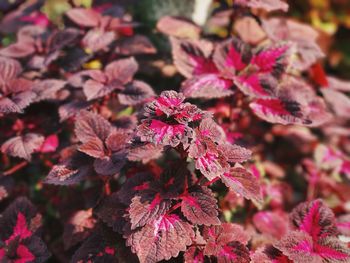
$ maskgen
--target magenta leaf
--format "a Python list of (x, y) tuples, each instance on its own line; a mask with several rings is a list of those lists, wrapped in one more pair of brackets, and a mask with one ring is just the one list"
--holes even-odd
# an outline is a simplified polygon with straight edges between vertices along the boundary
[(212, 61), (210, 57), (213, 50), (213, 46), (212, 43), (202, 40), (182, 40), (174, 38), (170, 38), (172, 46), (172, 52), (174, 63), (177, 68), (181, 74), (188, 78), (197, 75), (213, 73), (217, 73), (218, 71), (215, 65)]
[(232, 76), (247, 67), (250, 62), (252, 58), (252, 52), (250, 46), (246, 44), (237, 38), (234, 37), (230, 39), (223, 42), (216, 46), (213, 58), (216, 65), (223, 75)]
[(142, 200), (145, 199), (141, 196), (136, 195), (132, 200), (130, 205), (129, 216), (130, 214), (131, 228), (132, 230), (137, 228), (142, 227), (151, 222), (163, 216), (171, 206), (171, 202), (167, 200), (163, 200), (159, 193), (153, 198), (148, 199), (150, 200)]
[(39, 150), (41, 146), (44, 141), (44, 137), (42, 135), (33, 133), (29, 133), (22, 136), (18, 136), (10, 139), (3, 143), (1, 147), (2, 152), (11, 156), (18, 157), (25, 159), (29, 161), (31, 160), (31, 156), (34, 151)]
[(233, 86), (232, 81), (222, 78), (214, 73), (212, 74), (204, 74), (194, 77), (183, 82), (181, 89), (185, 96), (191, 98), (200, 98), (211, 99), (224, 97), (232, 95), (233, 91), (229, 89)]
[(260, 186), (257, 178), (245, 169), (238, 167), (233, 167), (229, 172), (225, 173), (221, 176), (221, 180), (225, 185), (238, 194), (257, 203), (257, 204), (261, 205), (263, 201)]
[(157, 159), (162, 155), (163, 151), (163, 147), (161, 146), (157, 146), (151, 143), (147, 143), (143, 144), (136, 144), (132, 146), (129, 150), (127, 158), (131, 161), (141, 161), (142, 163), (146, 163), (150, 161), (150, 160)]
[(303, 203), (294, 208), (290, 216), (293, 224), (300, 230), (305, 232), (309, 234), (314, 240), (324, 237), (336, 235), (338, 233), (336, 228), (335, 221), (335, 217), (331, 209), (324, 205), (321, 200), (315, 200), (315, 201)]
[(182, 212), (187, 219), (194, 224), (207, 225), (207, 226), (220, 224), (218, 217), (218, 209), (216, 201), (210, 189), (205, 187), (194, 187), (191, 191), (187, 193), (182, 196), (181, 209)]
[(349, 249), (336, 238), (332, 237), (321, 238), (318, 242), (314, 242), (311, 237), (307, 233), (298, 231), (294, 231), (285, 237), (278, 243), (275, 246), (291, 259), (297, 262), (347, 262), (350, 258), (350, 253)]
[(42, 145), (41, 144), (40, 152), (44, 153), (55, 152), (57, 148), (59, 145), (59, 140), (57, 135), (56, 134), (52, 134), (45, 138), (45, 139)]
[(136, 253), (141, 263), (152, 262), (157, 262), (163, 260), (168, 260), (172, 257), (177, 257), (180, 251), (186, 251), (186, 247), (190, 245), (194, 236), (194, 232), (191, 225), (183, 221), (176, 215), (164, 215), (153, 222), (130, 234), (127, 238), (127, 245), (132, 247), (132, 251)]
[(277, 212), (263, 211), (256, 213), (253, 218), (253, 222), (256, 227), (261, 233), (269, 235), (277, 239), (281, 239), (287, 232), (289, 227), (288, 226), (288, 220), (285, 214)]

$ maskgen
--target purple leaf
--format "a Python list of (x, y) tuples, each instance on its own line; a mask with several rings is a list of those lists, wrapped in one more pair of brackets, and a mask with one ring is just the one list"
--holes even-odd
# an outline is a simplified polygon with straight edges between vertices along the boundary
[(315, 240), (319, 239), (318, 238), (335, 235), (338, 233), (335, 224), (335, 217), (331, 209), (324, 205), (322, 201), (318, 199), (318, 200), (303, 203), (294, 208), (290, 216), (293, 224), (298, 229), (307, 233)]
[(221, 178), (224, 184), (236, 193), (242, 196), (255, 202), (260, 205), (263, 202), (262, 197), (260, 186), (257, 178), (245, 169), (238, 167), (233, 167), (229, 172), (222, 175)]
[(176, 215), (164, 215), (152, 223), (145, 226), (138, 230), (137, 230), (127, 237), (127, 245), (132, 247), (132, 251), (136, 253), (141, 263), (152, 262), (157, 262), (163, 260), (168, 260), (172, 257), (177, 257), (181, 251), (185, 251), (187, 246), (191, 245), (194, 234), (191, 225), (183, 221)]
[(131, 161), (140, 161), (145, 164), (146, 163), (150, 161), (150, 160), (157, 159), (162, 155), (163, 151), (163, 146), (157, 146), (151, 143), (145, 143), (147, 144), (142, 144), (133, 146), (131, 149), (129, 149), (127, 158)]
[(130, 83), (130, 84), (126, 85), (125, 90), (121, 91), (118, 95), (119, 100), (121, 104), (125, 105), (129, 105), (133, 106), (144, 102), (148, 99), (152, 98), (155, 94), (152, 88), (146, 83), (142, 81), (135, 80)]
[(83, 143), (85, 143), (96, 138), (98, 138), (103, 141), (108, 137), (112, 130), (112, 126), (108, 121), (98, 114), (86, 111), (81, 111), (77, 117), (77, 120), (75, 124), (75, 133), (79, 140)]
[(131, 225), (131, 229), (133, 230), (139, 227), (142, 227), (151, 222), (163, 216), (169, 209), (171, 205), (171, 202), (167, 200), (163, 200), (158, 193), (155, 197), (148, 200), (142, 200), (145, 199), (141, 196), (135, 196), (131, 201), (129, 213)]
[(155, 54), (157, 51), (153, 44), (152, 43), (147, 37), (140, 35), (133, 35), (133, 36), (126, 38), (121, 39), (117, 41), (116, 46), (115, 52), (120, 54), (123, 55), (129, 55), (150, 54)]
[(194, 224), (207, 225), (207, 226), (220, 224), (220, 220), (218, 218), (218, 211), (217, 202), (210, 189), (205, 187), (195, 187), (190, 191), (186, 194), (182, 196), (181, 210), (184, 215), (190, 222)]

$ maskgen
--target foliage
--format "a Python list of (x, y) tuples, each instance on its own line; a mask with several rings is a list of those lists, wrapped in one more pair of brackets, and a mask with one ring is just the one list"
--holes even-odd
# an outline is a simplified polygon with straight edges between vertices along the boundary
[(181, 1), (181, 7), (172, 0), (118, 1), (28, 1), (2, 1), (0, 8), (3, 15), (0, 24), (2, 43), (0, 50), (0, 128), (1, 155), (0, 172), (0, 262), (134, 262), (149, 263), (165, 261), (176, 262), (349, 262), (350, 214), (350, 130), (350, 82), (330, 75), (333, 58), (328, 53), (330, 46), (320, 45), (322, 39), (330, 39), (339, 27), (346, 26), (346, 18), (333, 27), (322, 20), (324, 6), (317, 1), (310, 1), (310, 25), (286, 15), (298, 15), (298, 5), (288, 5), (284, 0), (256, 0), (214, 1), (209, 10), (201, 10), (210, 14), (205, 24), (200, 26), (191, 20), (194, 11), (201, 9), (200, 1)]

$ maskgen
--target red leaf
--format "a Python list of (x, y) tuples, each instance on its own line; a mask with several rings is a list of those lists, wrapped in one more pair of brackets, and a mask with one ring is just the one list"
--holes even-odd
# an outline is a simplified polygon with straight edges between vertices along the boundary
[(224, 97), (232, 95), (234, 93), (230, 89), (233, 85), (232, 81), (222, 78), (216, 74), (201, 74), (203, 75), (196, 76), (183, 82), (181, 87), (181, 91), (183, 92), (186, 97), (193, 98), (200, 98), (211, 99)]
[(129, 149), (127, 158), (131, 161), (140, 161), (145, 164), (149, 162), (150, 160), (157, 159), (162, 155), (163, 151), (163, 146), (157, 146), (151, 143), (145, 143), (147, 144), (136, 145)]
[(130, 207), (129, 213), (131, 225), (132, 230), (137, 228), (142, 227), (151, 222), (163, 216), (169, 209), (171, 205), (171, 202), (167, 200), (163, 200), (158, 193), (155, 197), (148, 200), (142, 200), (145, 199), (141, 196), (135, 196), (132, 200)]
[(112, 62), (106, 66), (105, 71), (105, 73), (109, 80), (117, 80), (121, 82), (122, 84), (126, 84), (131, 81), (133, 77), (138, 70), (138, 64), (134, 58), (135, 57), (129, 57), (131, 58), (120, 59), (116, 61)]
[(55, 152), (59, 144), (58, 136), (56, 134), (52, 134), (47, 137), (46, 138), (42, 145), (40, 149), (40, 152), (44, 153)]
[(132, 247), (132, 251), (136, 253), (141, 263), (156, 262), (163, 260), (168, 260), (172, 257), (177, 257), (181, 251), (185, 251), (187, 246), (191, 245), (194, 233), (191, 225), (183, 221), (177, 215), (164, 215), (157, 220), (134, 232), (129, 236), (127, 238), (127, 245)]
[(309, 234), (314, 240), (318, 240), (320, 238), (328, 236), (337, 235), (337, 230), (335, 224), (335, 218), (333, 213), (331, 209), (324, 205), (321, 200), (315, 200), (315, 201), (303, 203), (294, 208), (290, 216), (293, 224), (300, 230), (305, 232)]
[(221, 176), (221, 180), (225, 183), (225, 185), (238, 194), (242, 196), (255, 202), (260, 205), (263, 201), (261, 192), (260, 185), (256, 177), (243, 168), (237, 167), (232, 167), (229, 173), (226, 173)]
[(202, 40), (193, 41), (187, 40), (180, 40), (175, 38), (171, 38), (173, 60), (175, 65), (180, 73), (186, 77), (189, 78), (196, 75), (213, 73), (217, 73), (218, 71), (215, 65), (210, 58), (213, 48), (212, 43)]
[(220, 224), (220, 220), (218, 218), (218, 211), (217, 202), (210, 189), (205, 187), (196, 187), (188, 193), (182, 196), (181, 210), (184, 215), (190, 222), (194, 224), (207, 225), (207, 226)]
[(253, 218), (253, 222), (256, 227), (261, 233), (270, 235), (277, 239), (280, 239), (287, 233), (288, 229), (288, 220), (285, 215), (277, 212), (263, 211), (255, 214)]

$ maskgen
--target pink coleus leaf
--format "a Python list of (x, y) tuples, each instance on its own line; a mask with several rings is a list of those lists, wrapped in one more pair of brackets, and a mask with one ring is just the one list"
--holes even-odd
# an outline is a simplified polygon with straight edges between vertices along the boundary
[(229, 89), (233, 86), (232, 81), (220, 77), (218, 74), (213, 73), (211, 74), (203, 74), (189, 79), (183, 82), (181, 89), (185, 96), (191, 98), (203, 98), (208, 99), (219, 98), (229, 96), (233, 94), (233, 91)]
[(182, 196), (181, 209), (182, 212), (187, 219), (194, 224), (215, 225), (220, 224), (218, 217), (218, 209), (216, 200), (213, 195), (210, 189), (205, 187), (195, 187), (190, 191)]
[(201, 28), (193, 23), (193, 22), (180, 18), (168, 16), (163, 16), (157, 23), (156, 27), (158, 31), (169, 36), (180, 38), (198, 39), (200, 35), (201, 29)]
[(336, 235), (337, 231), (335, 223), (335, 217), (331, 209), (326, 206), (320, 199), (317, 200), (303, 203), (294, 208), (290, 216), (293, 224), (300, 230), (305, 232), (309, 234), (314, 240), (324, 237)]
[(78, 8), (74, 8), (69, 10), (66, 14), (69, 18), (77, 24), (81, 26), (90, 27), (94, 27), (98, 26), (99, 23), (101, 18), (101, 15), (97, 12), (92, 9)]
[(240, 195), (255, 202), (259, 205), (261, 205), (263, 201), (261, 191), (260, 185), (256, 177), (249, 172), (245, 169), (240, 167), (232, 167), (230, 171), (226, 173), (224, 173), (221, 177), (222, 182), (228, 187), (235, 192)]
[(44, 153), (55, 152), (59, 144), (59, 140), (57, 135), (56, 134), (52, 134), (45, 138), (45, 139), (42, 145), (41, 144), (40, 152)]
[(127, 238), (127, 245), (132, 247), (132, 251), (136, 253), (141, 263), (156, 262), (163, 260), (168, 260), (172, 257), (177, 257), (180, 251), (186, 251), (186, 247), (190, 245), (194, 236), (194, 232), (190, 224), (181, 220), (177, 215), (165, 215), (151, 223), (132, 233)]
[(291, 19), (273, 17), (267, 20), (263, 20), (263, 26), (270, 39), (273, 41), (290, 41), (296, 44), (296, 50), (299, 56), (294, 63), (293, 61), (293, 66), (297, 68), (302, 70), (306, 70), (325, 55), (319, 46), (318, 47), (317, 41), (319, 34), (315, 29), (310, 26)]
[(132, 230), (138, 227), (142, 227), (147, 224), (159, 218), (164, 215), (171, 206), (171, 202), (168, 200), (163, 200), (159, 193), (154, 196), (155, 197), (148, 200), (143, 200), (143, 196), (135, 196), (132, 200), (130, 207), (129, 213), (131, 225)]
[(22, 68), (19, 62), (16, 60), (10, 58), (0, 57), (0, 86), (4, 85), (5, 84), (10, 80), (15, 78), (22, 72)]
[(157, 145), (170, 145), (174, 147), (178, 145), (182, 142), (186, 142), (188, 138), (192, 132), (191, 128), (184, 124), (170, 124), (157, 120), (144, 120), (138, 128), (138, 136), (140, 136), (142, 141), (152, 142)]
[(291, 44), (282, 42), (278, 44), (258, 47), (257, 49), (253, 51), (254, 54), (252, 58), (251, 63), (258, 68), (258, 73), (267, 73), (272, 75), (277, 78), (281, 76), (286, 70), (289, 65), (291, 56), (293, 53), (293, 48)]
[(189, 78), (196, 75), (213, 73), (217, 73), (218, 71), (215, 65), (211, 59), (211, 55), (213, 50), (213, 44), (209, 42), (202, 40), (182, 40), (174, 38), (170, 38), (172, 46), (172, 52), (174, 63), (180, 73), (186, 77)]
[(19, 157), (28, 160), (30, 162), (32, 153), (40, 149), (41, 146), (44, 141), (44, 136), (34, 133), (29, 133), (22, 136), (17, 136), (8, 140), (2, 144), (1, 149), (2, 152), (15, 157)]
[(238, 145), (225, 143), (219, 145), (218, 148), (223, 154), (229, 163), (239, 163), (244, 162), (250, 159), (251, 157), (252, 152), (249, 150), (245, 148)]
[(334, 237), (328, 237), (320, 239), (318, 242), (314, 242), (311, 236), (304, 232), (298, 231), (293, 231), (276, 244), (274, 246), (283, 252), (287, 256), (292, 260), (303, 263), (304, 262), (347, 262), (350, 257), (349, 249), (336, 238)]
[(250, 62), (252, 58), (252, 52), (250, 46), (246, 44), (238, 38), (234, 37), (217, 45), (214, 52), (213, 59), (216, 65), (222, 74), (227, 76), (231, 76), (236, 75), (240, 71), (247, 67)]
[(190, 247), (185, 251), (184, 256), (184, 261), (187, 263), (204, 263), (205, 261), (205, 257), (203, 251), (193, 246), (194, 247)]
[(256, 8), (263, 9), (270, 12), (271, 11), (281, 10), (285, 12), (288, 11), (288, 10), (289, 7), (287, 3), (282, 0), (238, 0), (234, 3), (240, 4), (238, 5), (246, 6), (252, 8)]
[(221, 249), (216, 255), (218, 262), (219, 263), (228, 263), (226, 262), (233, 263), (247, 263), (251, 262), (248, 248), (244, 245), (237, 241), (233, 241), (235, 242), (231, 242), (226, 245), (224, 245)]
[(350, 214), (345, 214), (347, 215), (343, 215), (337, 218), (337, 224), (336, 222), (337, 227), (341, 234), (348, 236), (350, 236)]
[(87, 32), (82, 40), (82, 45), (91, 52), (96, 52), (102, 50), (108, 50), (110, 44), (115, 40), (116, 36), (115, 32), (111, 31), (106, 31), (100, 28), (93, 28)]
[(270, 235), (277, 239), (279, 239), (283, 237), (287, 232), (289, 227), (288, 226), (288, 219), (286, 215), (282, 213), (267, 211), (262, 211), (257, 213), (256, 213), (253, 218), (253, 222), (256, 227), (261, 233)]
[(159, 97), (154, 100), (154, 101), (149, 103), (145, 105), (145, 116), (162, 116), (164, 113), (168, 118), (172, 115), (176, 114), (183, 104), (185, 98), (183, 94), (172, 90), (168, 90), (162, 92)]
[(0, 234), (0, 240), (8, 245), (15, 240), (24, 240), (32, 236), (37, 230), (40, 226), (41, 221), (36, 222), (34, 219), (39, 215), (40, 220), (40, 215), (36, 211), (36, 210), (32, 204), (27, 198), (23, 197), (19, 197), (10, 205), (7, 208), (2, 214), (0, 218), (0, 227), (2, 230)]
[(159, 145), (158, 146), (151, 143), (147, 143), (145, 144), (135, 145), (133, 146), (129, 149), (127, 158), (131, 161), (141, 161), (142, 163), (146, 163), (153, 159), (157, 159), (158, 158), (162, 155), (163, 151), (163, 146)]
[(349, 96), (345, 95), (345, 94), (335, 90), (327, 88), (325, 88), (321, 90), (321, 91), (326, 101), (331, 107), (337, 116), (345, 118), (349, 118), (350, 110), (350, 100)]
[(247, 244), (250, 238), (249, 236), (240, 225), (229, 223), (224, 223), (218, 226), (205, 227), (203, 231), (203, 236), (207, 243), (204, 249), (204, 255), (214, 255), (218, 256), (224, 247), (233, 242), (237, 242), (243, 245), (243, 246)]
[(209, 242), (214, 242), (214, 240), (216, 244), (221, 245), (226, 244), (233, 241), (238, 241), (244, 244), (247, 244), (250, 239), (250, 236), (244, 231), (243, 227), (237, 224), (231, 223), (224, 223), (219, 226), (215, 226), (207, 227), (204, 228), (203, 235), (204, 239), (208, 241)]

